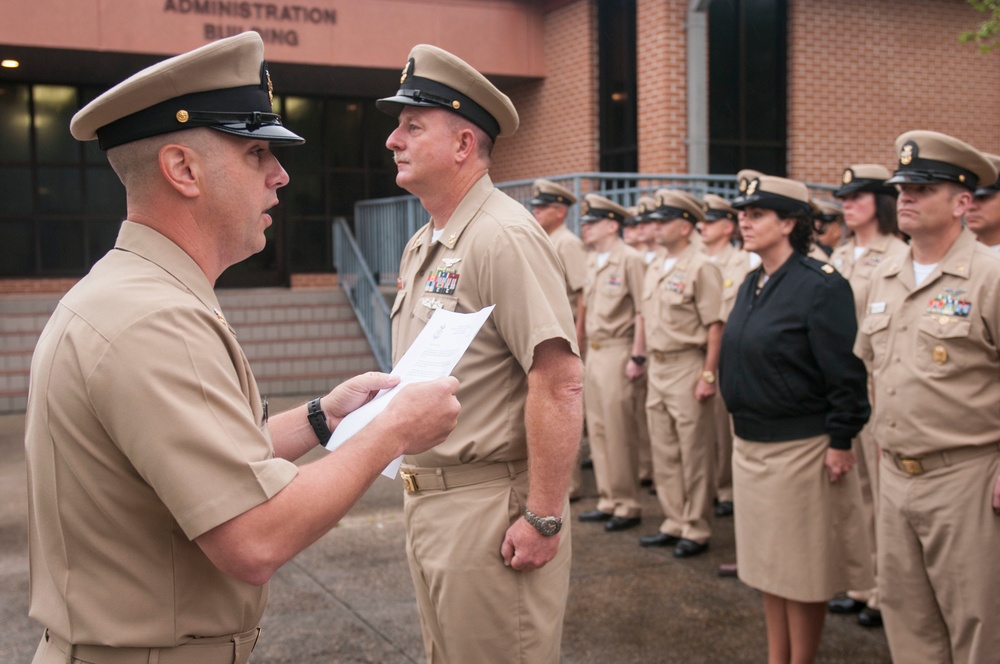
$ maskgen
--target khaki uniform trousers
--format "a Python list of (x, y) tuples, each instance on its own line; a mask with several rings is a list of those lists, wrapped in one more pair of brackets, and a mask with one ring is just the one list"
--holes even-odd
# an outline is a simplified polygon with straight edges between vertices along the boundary
[(648, 373), (647, 417), (653, 457), (654, 475), (658, 499), (665, 518), (660, 527), (662, 533), (704, 543), (711, 537), (712, 506), (715, 478), (715, 451), (712, 401), (697, 402), (693, 391), (703, 370), (705, 355), (699, 348), (673, 353), (648, 352), (650, 359)]
[(996, 584), (1000, 576), (1000, 518), (991, 508), (993, 487), (1000, 468), (1000, 450), (993, 446), (992, 453), (936, 468), (914, 477), (903, 472), (889, 456), (884, 454), (880, 468), (881, 494), (878, 515), (878, 580), (883, 618), (893, 661), (908, 664), (984, 664), (997, 661), (1000, 650), (1000, 593)]
[[(876, 536), (875, 532), (879, 490), (878, 479), (878, 471), (879, 463), (877, 445), (871, 430), (871, 422), (869, 422), (854, 440), (852, 445), (857, 461), (857, 467), (862, 496), (862, 508), (871, 547), (871, 569), (873, 576), (876, 576), (877, 565)], [(857, 601), (866, 602), (871, 609), (880, 609), (877, 587), (869, 589), (851, 589), (846, 594)]]
[(586, 364), (584, 398), (587, 427), (598, 493), (597, 510), (627, 519), (641, 516), (641, 504), (639, 498), (638, 456), (639, 440), (638, 420), (635, 416), (634, 384), (625, 376), (625, 369), (630, 357), (632, 341), (628, 339), (592, 341)]
[[(524, 573), (505, 566), (500, 551), (506, 531), (522, 515), (527, 506), (528, 472), (521, 472), (516, 475), (456, 488), (406, 493), (404, 503), (407, 533), (407, 555), (414, 586), (428, 664), (521, 663), (558, 664), (560, 657), (563, 622), (568, 594), (571, 557), (571, 523), (566, 519), (561, 530), (558, 555), (542, 568)], [(564, 505), (563, 515), (569, 516), (568, 500)]]
[(646, 370), (640, 377), (633, 382), (633, 393), (634, 397), (633, 416), (637, 420), (638, 436), (638, 476), (640, 481), (653, 480), (652, 457), (645, 407), (648, 388), (648, 360), (647, 358)]
[(246, 632), (227, 636), (198, 638), (176, 647), (160, 648), (116, 647), (70, 644), (45, 629), (31, 664), (146, 664), (154, 662), (160, 664), (246, 664), (256, 644), (261, 629), (255, 628)]
[(716, 457), (715, 496), (719, 502), (733, 502), (732, 458), (734, 437), (731, 418), (721, 394), (717, 393), (713, 399), (713, 412), (715, 431)]

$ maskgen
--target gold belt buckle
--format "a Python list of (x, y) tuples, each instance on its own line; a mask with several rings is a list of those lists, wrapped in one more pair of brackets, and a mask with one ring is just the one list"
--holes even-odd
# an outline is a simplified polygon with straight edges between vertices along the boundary
[(907, 458), (898, 459), (901, 470), (910, 475), (919, 475), (925, 472), (919, 459)]
[(601, 347), (599, 342), (595, 340), (591, 340), (590, 343), (590, 347), (596, 350), (601, 348), (599, 347)]
[(400, 472), (402, 478), (405, 490), (410, 493), (414, 493), (417, 492), (417, 485), (416, 480), (414, 475), (409, 473), (405, 471)]
[(666, 357), (665, 353), (658, 351), (653, 351), (652, 354), (654, 358), (657, 362), (661, 362), (665, 361)]

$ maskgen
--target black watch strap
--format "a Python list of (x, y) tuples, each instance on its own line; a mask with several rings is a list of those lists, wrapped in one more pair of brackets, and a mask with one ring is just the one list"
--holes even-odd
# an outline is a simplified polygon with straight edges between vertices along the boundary
[(644, 365), (646, 361), (646, 356), (642, 355), (633, 355), (630, 359), (636, 364), (640, 366)]
[(319, 440), (319, 445), (325, 445), (332, 434), (327, 424), (326, 417), (321, 408), (321, 397), (308, 402), (307, 407), (308, 419), (316, 436)]

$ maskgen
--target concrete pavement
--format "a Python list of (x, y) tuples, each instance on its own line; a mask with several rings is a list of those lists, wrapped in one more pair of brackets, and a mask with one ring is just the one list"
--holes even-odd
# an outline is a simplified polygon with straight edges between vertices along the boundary
[[(660, 519), (655, 497), (644, 492), (644, 523), (637, 529), (611, 535), (599, 525), (575, 522), (577, 513), (594, 507), (592, 496), (573, 503), (573, 572), (563, 642), (563, 661), (571, 664), (690, 663), (766, 662), (767, 654), (760, 594), (736, 580), (717, 577), (718, 564), (735, 560), (732, 519), (719, 519), (709, 552), (693, 559), (676, 560), (669, 550), (642, 549), (637, 545), (637, 536), (656, 532)], [(418, 620), (405, 555), (400, 482), (380, 478), (338, 527), (276, 573), (253, 664), (361, 663), (416, 664), (424, 661)], [(0, 663), (29, 663), (42, 630), (27, 617), (28, 573), (22, 415), (0, 415), (0, 620), (5, 628), (0, 639)], [(883, 631), (857, 627), (853, 616), (828, 616), (817, 663), (885, 664), (890, 661)], [(273, 411), (302, 400), (272, 399)], [(592, 471), (584, 473), (588, 495), (594, 496)]]

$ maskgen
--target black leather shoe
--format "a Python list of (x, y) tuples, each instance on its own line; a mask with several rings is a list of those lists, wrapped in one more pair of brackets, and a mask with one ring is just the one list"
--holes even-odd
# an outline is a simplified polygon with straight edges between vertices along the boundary
[(591, 458), (586, 458), (581, 461), (581, 469), (586, 470), (593, 468), (593, 462)]
[(640, 486), (644, 488), (652, 487), (653, 485), (653, 480), (650, 478), (640, 479)]
[(859, 612), (857, 618), (858, 624), (864, 627), (875, 628), (883, 626), (883, 622), (881, 612), (880, 610), (871, 608), (867, 606)]
[(663, 547), (676, 545), (680, 541), (679, 537), (662, 533), (658, 533), (648, 536), (643, 536), (639, 538), (639, 545), (645, 547)]
[(830, 613), (839, 614), (859, 613), (866, 608), (866, 603), (845, 596), (832, 599), (827, 602), (827, 608)]
[(608, 521), (613, 518), (613, 514), (604, 512), (600, 510), (596, 509), (580, 513), (578, 519), (582, 522), (601, 522)]
[(641, 517), (624, 517), (614, 516), (604, 524), (605, 530), (609, 532), (616, 532), (633, 528), (641, 524)]
[(698, 543), (692, 540), (686, 539), (680, 539), (677, 544), (674, 550), (674, 556), (680, 558), (690, 557), (698, 555), (708, 550), (709, 547), (708, 542), (702, 543)]
[(715, 516), (720, 517), (728, 517), (733, 515), (734, 511), (734, 506), (732, 501), (720, 501), (715, 507)]

